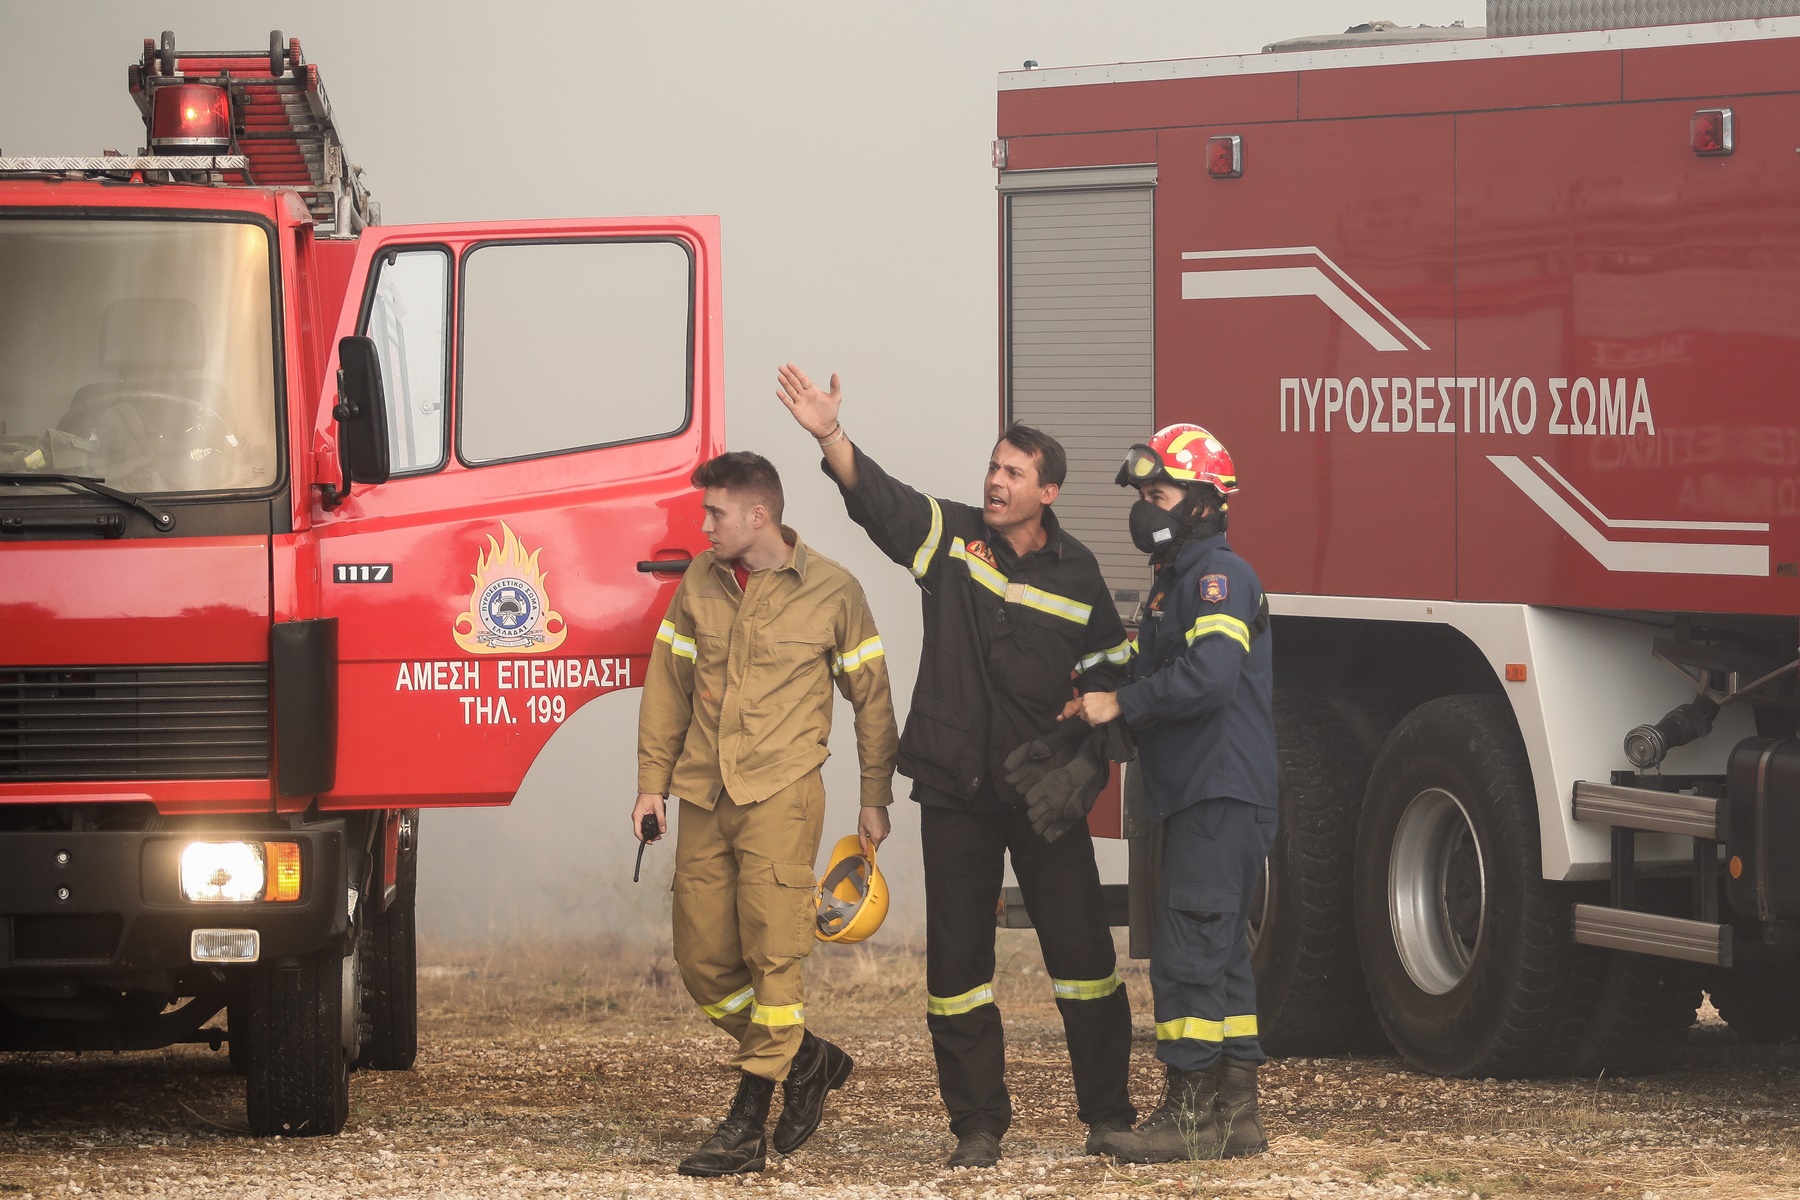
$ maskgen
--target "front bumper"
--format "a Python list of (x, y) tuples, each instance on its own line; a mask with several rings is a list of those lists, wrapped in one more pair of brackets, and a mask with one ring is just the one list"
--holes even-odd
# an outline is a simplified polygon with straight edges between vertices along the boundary
[[(97, 980), (105, 976), (186, 970), (192, 967), (190, 939), (193, 929), (226, 927), (258, 930), (264, 959), (315, 951), (348, 932), (348, 865), (344, 822), (331, 820), (293, 829), (115, 831), (0, 833), (0, 977), (61, 976)], [(281, 903), (195, 903), (182, 899), (177, 868), (182, 848), (191, 842), (237, 839), (296, 841), (302, 846), (302, 888), (299, 900)]]

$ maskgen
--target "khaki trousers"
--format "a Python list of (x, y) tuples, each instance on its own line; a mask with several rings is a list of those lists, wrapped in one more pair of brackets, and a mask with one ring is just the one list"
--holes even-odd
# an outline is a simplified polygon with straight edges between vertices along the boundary
[(737, 805), (722, 791), (711, 810), (685, 800), (680, 803), (677, 831), (673, 913), (674, 955), (688, 992), (711, 1020), (740, 1044), (733, 1063), (748, 1073), (777, 1081), (785, 1079), (804, 1032), (803, 960), (815, 945), (814, 865), (822, 831), (826, 795), (817, 770), (760, 803)]

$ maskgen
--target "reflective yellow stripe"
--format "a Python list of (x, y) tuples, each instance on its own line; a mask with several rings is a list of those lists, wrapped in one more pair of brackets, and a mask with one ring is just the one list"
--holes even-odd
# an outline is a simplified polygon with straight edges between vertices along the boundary
[(931, 512), (931, 523), (927, 536), (915, 554), (911, 568), (911, 572), (915, 578), (923, 578), (928, 571), (930, 563), (937, 550), (941, 537), (943, 523), (940, 505), (934, 497), (926, 496)]
[(1258, 1026), (1256, 1014), (1226, 1017), (1222, 1022), (1189, 1017), (1157, 1023), (1155, 1029), (1158, 1041), (1167, 1041), (1188, 1039), (1216, 1043), (1231, 1037), (1258, 1037)]
[(718, 1019), (740, 1011), (754, 1001), (753, 987), (746, 986), (715, 1004), (702, 1006), (703, 1012), (711, 1018)]
[(690, 660), (696, 660), (696, 645), (694, 640), (678, 634), (671, 622), (663, 620), (655, 639), (669, 645), (672, 653)]
[(1133, 643), (1128, 639), (1109, 649), (1092, 653), (1078, 661), (1074, 669), (1077, 674), (1084, 672), (1104, 662), (1109, 662), (1118, 665), (1128, 665), (1134, 650)]
[(752, 1023), (770, 1027), (782, 1027), (800, 1025), (804, 1023), (804, 1005), (800, 1003), (790, 1005), (766, 1006), (760, 1003), (755, 1003), (750, 1019)]
[(975, 555), (968, 552), (964, 538), (952, 538), (950, 556), (965, 562), (973, 580), (1010, 603), (1016, 603), (1058, 616), (1084, 627), (1091, 618), (1092, 606), (1029, 585), (1013, 584), (1008, 577)]
[(1080, 625), (1086, 625), (1091, 618), (1092, 606), (1027, 585), (1023, 587), (1019, 603), (1069, 620)]
[(994, 993), (991, 982), (954, 997), (944, 998), (928, 995), (927, 1014), (942, 1016), (958, 1015), (994, 1002)]
[(1224, 1038), (1241, 1037), (1254, 1037), (1259, 1035), (1257, 1016), (1253, 1014), (1227, 1017), (1223, 1023)]
[(834, 654), (833, 658), (832, 671), (834, 675), (856, 670), (867, 661), (883, 656), (885, 652), (879, 636), (869, 638), (847, 654)]
[(1216, 1043), (1223, 1041), (1223, 1022), (1188, 1017), (1157, 1023), (1155, 1029), (1157, 1040), (1168, 1041), (1188, 1039)]
[(963, 560), (966, 564), (973, 579), (997, 595), (1005, 597), (1009, 581), (1007, 577), (977, 557), (968, 553), (963, 538), (953, 538), (950, 553), (951, 557)]
[(1103, 998), (1116, 992), (1123, 982), (1116, 970), (1106, 978), (1095, 980), (1074, 980), (1052, 979), (1053, 990), (1057, 999), (1086, 1000), (1094, 1000)]
[(1213, 634), (1223, 634), (1238, 642), (1247, 653), (1250, 648), (1250, 636), (1248, 626), (1240, 620), (1225, 614), (1220, 613), (1201, 616), (1186, 636), (1186, 643), (1191, 646), (1199, 638)]

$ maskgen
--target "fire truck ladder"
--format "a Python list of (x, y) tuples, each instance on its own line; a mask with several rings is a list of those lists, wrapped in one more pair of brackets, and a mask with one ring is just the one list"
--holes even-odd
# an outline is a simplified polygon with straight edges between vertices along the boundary
[(318, 236), (353, 237), (363, 226), (378, 223), (379, 209), (361, 182), (361, 168), (347, 161), (317, 66), (306, 62), (298, 39), (284, 40), (280, 31), (271, 32), (268, 51), (176, 51), (172, 33), (164, 31), (160, 43), (146, 38), (142, 60), (129, 68), (130, 90), (151, 132), (157, 91), (183, 82), (223, 84), (230, 93), (233, 153), (243, 159), (245, 181), (255, 186), (292, 188), (302, 196), (315, 220)]

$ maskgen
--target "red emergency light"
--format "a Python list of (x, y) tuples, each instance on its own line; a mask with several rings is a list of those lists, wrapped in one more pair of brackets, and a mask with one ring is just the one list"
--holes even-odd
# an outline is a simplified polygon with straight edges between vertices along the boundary
[(1690, 121), (1690, 136), (1692, 151), (1699, 156), (1724, 156), (1732, 154), (1734, 149), (1734, 128), (1733, 113), (1730, 108), (1696, 110)]
[(1240, 135), (1221, 135), (1210, 137), (1207, 142), (1207, 173), (1214, 178), (1234, 178), (1242, 176), (1242, 141)]
[(229, 94), (226, 88), (210, 84), (184, 83), (161, 87), (155, 93), (150, 143), (152, 152), (170, 154), (225, 153), (231, 148), (231, 123)]

